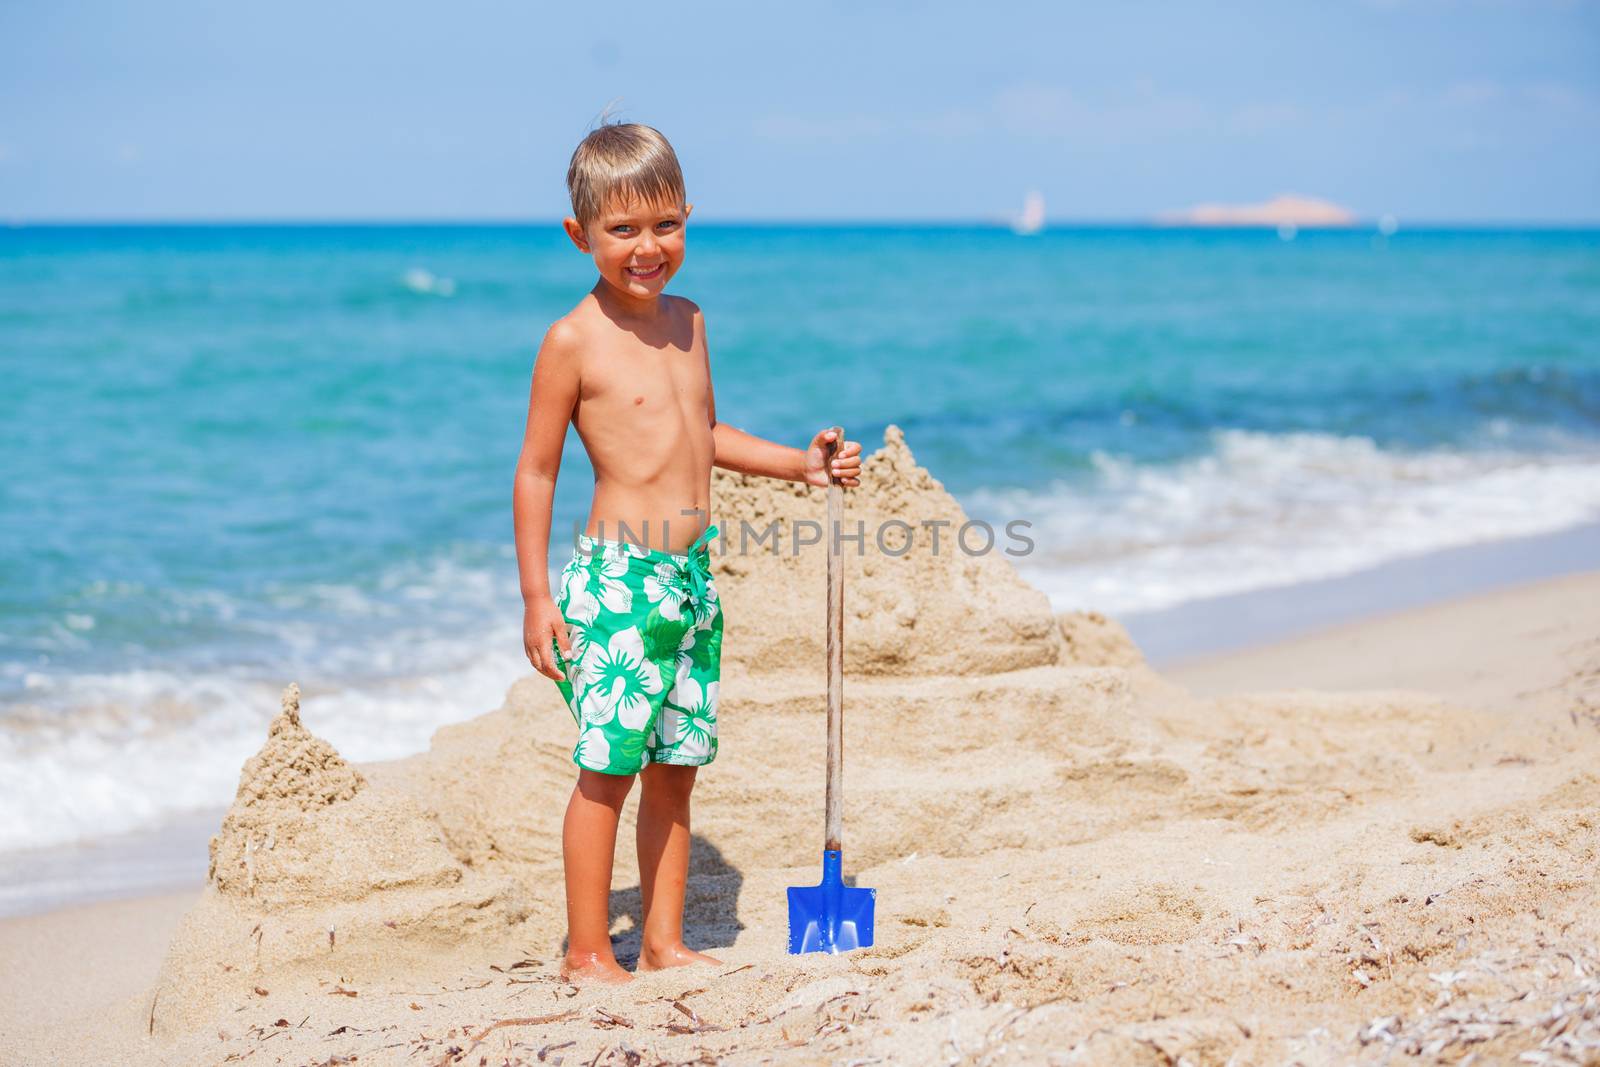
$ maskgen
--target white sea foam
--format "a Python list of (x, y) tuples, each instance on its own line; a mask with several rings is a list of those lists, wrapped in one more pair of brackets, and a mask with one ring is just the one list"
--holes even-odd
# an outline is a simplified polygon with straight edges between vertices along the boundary
[(353, 760), (394, 759), (426, 748), (436, 728), (498, 706), (511, 682), (530, 670), (521, 654), (518, 626), (510, 623), (479, 636), (477, 656), (423, 677), (390, 678), (357, 685), (328, 685), (310, 677), (265, 681), (222, 673), (180, 674), (150, 670), (78, 676), (51, 685), (50, 704), (13, 707), (0, 734), (0, 851), (86, 840), (158, 825), (179, 813), (225, 805), (232, 799), (242, 762), (262, 744), (268, 722), (276, 714), (282, 684), (301, 681), (306, 724)]
[(1280, 435), (1231, 430), (1215, 432), (1210, 454), (1169, 466), (1139, 464), (1114, 455), (1095, 455), (1095, 477), (1088, 483), (1058, 483), (1045, 490), (981, 491), (968, 500), (975, 512), (993, 520), (1027, 519), (1037, 546), (1016, 565), (1062, 609), (1090, 608), (1115, 613), (1157, 610), (1191, 600), (1344, 575), (1402, 557), (1487, 541), (1550, 532), (1600, 520), (1600, 453), (1577, 448), (1561, 454), (1503, 450), (1395, 452), (1380, 449), (1368, 438), (1305, 433)]
[(418, 267), (407, 270), (403, 275), (401, 280), (405, 287), (416, 293), (444, 297), (452, 297), (456, 290), (456, 282), (448, 277), (440, 277), (425, 269)]
[(393, 759), (424, 750), (437, 727), (498, 707), (511, 683), (531, 670), (521, 650), (519, 605), (498, 572), (445, 558), (402, 563), (382, 577), (379, 595), (344, 585), (311, 585), (272, 596), (282, 608), (361, 621), (361, 630), (343, 641), (323, 628), (292, 622), (273, 624), (270, 644), (288, 660), (281, 677), (263, 677), (259, 669), (139, 669), (62, 675), (31, 669), (20, 675), (24, 702), (8, 708), (0, 727), (0, 852), (86, 840), (161, 825), (177, 814), (225, 805), (232, 799), (242, 762), (261, 745), (285, 683), (300, 682), (306, 723), (349, 758), (361, 761)]

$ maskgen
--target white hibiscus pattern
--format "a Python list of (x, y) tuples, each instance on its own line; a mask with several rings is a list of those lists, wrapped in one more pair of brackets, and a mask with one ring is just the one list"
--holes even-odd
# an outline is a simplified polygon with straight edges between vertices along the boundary
[(662, 617), (671, 621), (677, 621), (681, 616), (685, 600), (683, 579), (679, 568), (670, 562), (661, 562), (656, 565), (654, 572), (643, 579), (643, 587), (648, 601), (658, 609)]
[[(697, 560), (665, 556), (631, 544), (580, 538), (578, 551), (561, 573), (558, 605), (564, 617), (572, 655), (561, 659), (566, 678), (561, 687), (581, 731), (572, 757), (579, 766), (607, 773), (629, 773), (652, 761), (699, 765), (715, 757), (718, 692), (716, 644), (720, 644), (721, 612), (715, 585)], [(655, 658), (646, 657), (646, 633), (658, 641), (672, 632), (682, 633), (676, 648), (653, 646)], [(661, 632), (662, 622), (682, 628)]]
[(579, 700), (582, 718), (586, 723), (605, 724), (615, 716), (626, 729), (640, 729), (649, 722), (651, 711), (650, 696), (662, 692), (662, 683), (658, 669), (645, 658), (642, 637), (636, 627), (628, 627), (613, 634), (603, 648), (595, 641), (589, 645), (580, 668), (587, 686)]
[(650, 550), (642, 546), (629, 542), (605, 542), (602, 550), (605, 554), (626, 560), (630, 558), (644, 559), (649, 555)]
[(676, 651), (674, 663), (674, 691), (688, 676), (693, 666), (692, 652), (700, 631), (698, 627), (691, 626), (685, 631)]
[(610, 747), (603, 730), (593, 725), (584, 727), (581, 733), (575, 755), (576, 760), (580, 765), (589, 769), (602, 772), (608, 769), (610, 761)]
[(563, 573), (563, 595), (569, 617), (585, 623), (594, 623), (602, 607), (609, 612), (626, 615), (632, 608), (632, 592), (623, 580), (629, 571), (627, 554), (608, 552), (592, 556), (581, 564), (576, 556)]
[[(569, 683), (576, 691), (581, 691), (588, 681), (583, 672), (585, 658), (589, 649), (594, 642), (594, 626), (592, 622), (585, 622), (570, 617), (565, 620), (571, 656), (560, 656), (559, 664)], [(557, 650), (559, 655), (559, 643)]]
[(710, 629), (718, 611), (718, 594), (714, 580), (707, 580), (705, 595), (698, 604), (693, 605), (696, 629)]
[(716, 735), (716, 715), (720, 685), (717, 680), (704, 684), (690, 677), (680, 677), (667, 698), (668, 703), (682, 709), (673, 714), (664, 716), (658, 725), (662, 743), (669, 746), (675, 745), (679, 758), (700, 758), (710, 754), (712, 742)]

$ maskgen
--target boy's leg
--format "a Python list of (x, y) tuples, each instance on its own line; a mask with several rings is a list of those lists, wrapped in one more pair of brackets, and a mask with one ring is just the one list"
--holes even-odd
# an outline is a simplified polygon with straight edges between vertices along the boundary
[(697, 767), (650, 763), (640, 773), (642, 792), (637, 823), (637, 839), (643, 918), (639, 971), (648, 971), (700, 962), (717, 964), (722, 961), (687, 948), (682, 942), (682, 922), (690, 847), (690, 799)]
[(621, 808), (633, 784), (634, 775), (609, 775), (582, 768), (567, 809), (563, 829), (563, 853), (570, 943), (561, 970), (564, 977), (626, 982), (632, 978), (616, 961), (610, 939), (609, 899), (617, 828)]

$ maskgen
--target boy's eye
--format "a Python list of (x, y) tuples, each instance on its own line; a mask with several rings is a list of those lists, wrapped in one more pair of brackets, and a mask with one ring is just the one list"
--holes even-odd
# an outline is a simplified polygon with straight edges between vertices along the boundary
[(674, 228), (677, 224), (677, 220), (665, 220), (657, 224), (659, 228)]

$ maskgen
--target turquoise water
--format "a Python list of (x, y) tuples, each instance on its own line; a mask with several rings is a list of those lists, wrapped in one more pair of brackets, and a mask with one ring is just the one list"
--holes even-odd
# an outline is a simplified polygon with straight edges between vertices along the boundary
[[(509, 495), (538, 338), (593, 283), (592, 267), (554, 227), (362, 227), (20, 228), (0, 231), (0, 403), (6, 472), (0, 499), (0, 850), (156, 824), (174, 812), (225, 801), (286, 680), (301, 682), (313, 726), (356, 759), (393, 757), (423, 747), (435, 726), (491, 708), (524, 672)], [(977, 516), (1030, 521), (1036, 550), (1019, 565), (1060, 606), (1148, 612), (1204, 597), (1336, 575), (1437, 548), (1573, 526), (1600, 518), (1600, 232), (1303, 232), (1288, 242), (1269, 231), (1053, 230), (1026, 239), (1001, 229), (692, 226), (689, 259), (671, 286), (705, 308), (721, 418), (794, 444), (834, 420), (870, 444), (896, 422), (918, 455)], [(574, 441), (558, 487), (557, 522), (564, 528), (583, 513), (589, 476)]]

